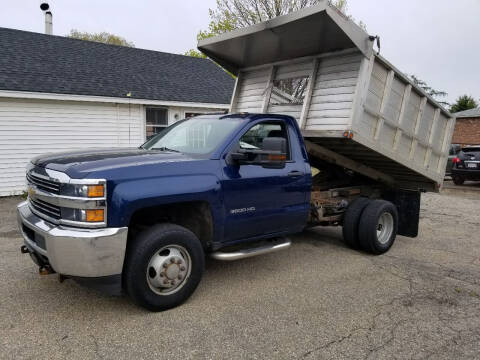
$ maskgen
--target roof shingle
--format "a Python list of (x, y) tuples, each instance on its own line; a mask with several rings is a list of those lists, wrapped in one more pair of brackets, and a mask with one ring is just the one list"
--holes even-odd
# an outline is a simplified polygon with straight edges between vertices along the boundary
[(234, 85), (234, 79), (210, 60), (148, 50), (106, 44), (4, 28), (0, 28), (0, 89), (5, 90), (117, 97), (126, 97), (126, 93), (131, 93), (131, 98), (153, 100), (229, 104)]
[(461, 118), (480, 117), (480, 107), (476, 107), (478, 108), (475, 108), (458, 112), (453, 114), (455, 117), (460, 118)]

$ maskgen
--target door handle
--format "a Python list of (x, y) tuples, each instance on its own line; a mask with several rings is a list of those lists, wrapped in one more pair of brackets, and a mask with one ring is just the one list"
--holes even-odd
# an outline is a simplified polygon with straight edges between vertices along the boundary
[(299, 177), (304, 175), (305, 174), (300, 171), (292, 171), (288, 173), (288, 176), (291, 177)]

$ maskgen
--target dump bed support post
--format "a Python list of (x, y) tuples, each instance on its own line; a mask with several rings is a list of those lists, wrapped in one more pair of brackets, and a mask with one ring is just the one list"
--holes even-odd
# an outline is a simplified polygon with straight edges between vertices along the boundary
[(451, 137), (453, 133), (451, 130), (455, 123), (455, 118), (451, 118), (449, 119), (448, 119), (445, 131), (444, 136), (442, 147), (442, 156), (438, 164), (437, 172), (439, 172), (445, 169), (448, 158), (447, 153), (449, 145), (451, 141)]
[(405, 110), (409, 100), (412, 87), (412, 85), (410, 84), (406, 86), (403, 97), (400, 111), (398, 121), (398, 127), (395, 136), (393, 148), (394, 151), (397, 150), (400, 141), (403, 133), (402, 128), (405, 116)]
[(235, 83), (233, 93), (231, 100), (229, 112), (231, 113), (235, 112), (235, 108), (234, 110), (235, 105), (238, 101), (238, 98), (240, 90), (240, 85), (239, 87), (241, 76), (241, 71), (239, 71)]
[(300, 129), (305, 129), (308, 112), (310, 107), (311, 99), (319, 66), (319, 62), (320, 62), (319, 58), (314, 58), (312, 66), (312, 70), (309, 76), (308, 88), (304, 100), (304, 102), (299, 120), (299, 125)]
[(275, 78), (276, 70), (276, 66), (271, 66), (269, 77), (267, 84), (267, 86), (264, 91), (264, 97), (262, 105), (262, 111), (261, 109), (262, 114), (267, 112), (270, 100), (273, 87), (273, 83)]
[(440, 112), (440, 110), (438, 107), (435, 111), (434, 115), (430, 129), (430, 131), (428, 143), (429, 146), (427, 152), (425, 156), (424, 165), (425, 167), (429, 167), (428, 166), (432, 152), (432, 148), (431, 147), (433, 142), (433, 138), (436, 131), (436, 129), (438, 125), (438, 120)]
[(364, 107), (368, 93), (368, 89), (370, 80), (372, 76), (373, 67), (375, 60), (375, 56), (371, 56), (371, 59), (363, 58), (360, 66), (358, 79), (356, 84), (354, 100), (352, 104), (352, 112), (351, 119), (352, 125), (356, 122), (358, 123), (361, 118), (361, 114), (364, 110)]
[(422, 97), (422, 98), (417, 116), (415, 122), (414, 134), (412, 144), (410, 151), (409, 159), (412, 160), (414, 157), (418, 141), (418, 135), (420, 127), (420, 124), (423, 113), (425, 107), (427, 102), (427, 98), (426, 97)]
[(379, 137), (385, 120), (384, 117), (384, 113), (385, 109), (391, 90), (393, 80), (395, 73), (392, 69), (388, 73), (384, 90), (378, 118), (374, 137), (377, 141)]
[(346, 168), (373, 179), (392, 186), (395, 182), (394, 178), (388, 175), (382, 173), (376, 170), (344, 156), (338, 153), (321, 146), (310, 141), (306, 140), (305, 143), (307, 148), (307, 152), (323, 160), (340, 166)]

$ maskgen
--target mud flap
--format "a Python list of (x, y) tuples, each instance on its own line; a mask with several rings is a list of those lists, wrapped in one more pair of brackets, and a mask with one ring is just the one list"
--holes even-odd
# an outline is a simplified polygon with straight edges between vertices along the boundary
[(421, 195), (420, 191), (413, 191), (401, 190), (399, 191), (389, 192), (385, 194), (385, 199), (393, 203), (397, 208), (399, 216), (398, 235), (409, 237), (415, 237), (418, 235), (419, 219)]

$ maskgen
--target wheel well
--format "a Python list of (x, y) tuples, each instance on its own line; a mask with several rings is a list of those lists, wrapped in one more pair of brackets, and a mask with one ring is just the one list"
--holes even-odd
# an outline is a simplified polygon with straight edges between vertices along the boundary
[(213, 219), (209, 203), (200, 202), (190, 202), (169, 204), (146, 208), (138, 210), (132, 215), (129, 227), (129, 240), (134, 238), (139, 232), (155, 224), (162, 223), (173, 223), (185, 227), (194, 233), (202, 243), (204, 249), (210, 248), (213, 234)]

